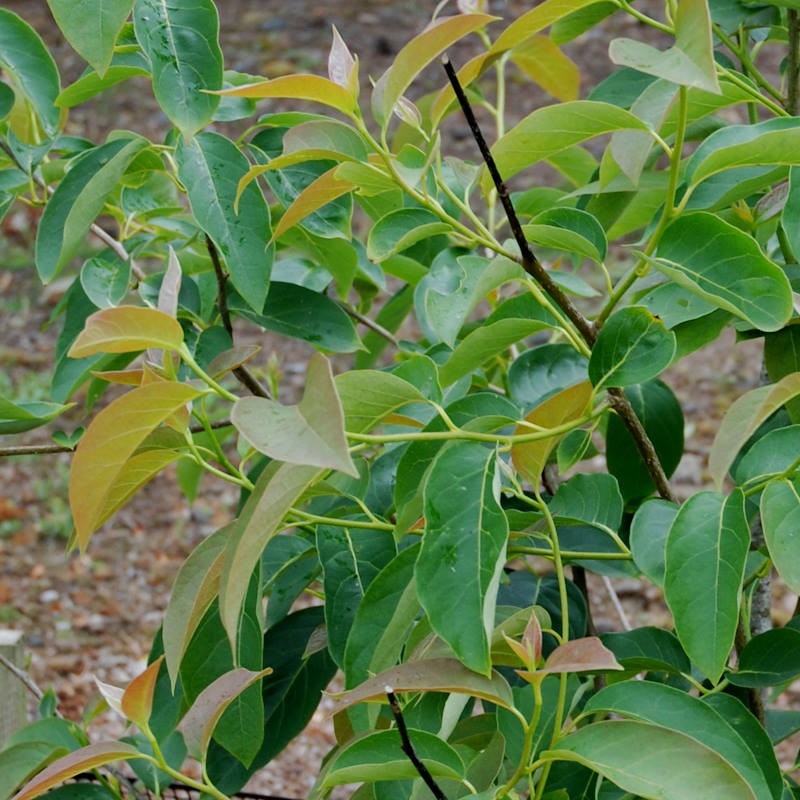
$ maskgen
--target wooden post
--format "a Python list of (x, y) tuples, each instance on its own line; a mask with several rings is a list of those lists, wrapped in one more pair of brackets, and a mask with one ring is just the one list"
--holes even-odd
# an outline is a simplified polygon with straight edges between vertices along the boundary
[[(26, 724), (27, 720), (27, 709), (26, 688), (21, 680), (0, 662), (0, 749), (10, 736)], [(0, 654), (20, 670), (24, 669), (24, 658), (22, 642), (22, 631), (0, 629)]]

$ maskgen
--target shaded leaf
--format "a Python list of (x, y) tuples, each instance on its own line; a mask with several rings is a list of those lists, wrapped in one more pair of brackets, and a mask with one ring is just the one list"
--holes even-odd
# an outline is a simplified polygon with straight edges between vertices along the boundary
[[(797, 527), (800, 521), (800, 496), (794, 483), (788, 480), (779, 480), (768, 483), (761, 497), (761, 517), (764, 535), (770, 557), (778, 573), (792, 591), (800, 593), (800, 543), (797, 536)], [(788, 458), (796, 457), (796, 451), (784, 452)]]
[(0, 435), (15, 434), (31, 430), (44, 425), (57, 417), (74, 404), (61, 404), (43, 401), (16, 403), (0, 395)]
[(672, 632), (650, 626), (646, 626), (627, 631), (602, 634), (600, 638), (604, 645), (612, 651), (617, 660), (626, 670), (658, 672), (666, 672), (674, 674), (687, 673), (691, 672), (691, 664), (678, 639)]
[(779, 686), (794, 680), (800, 675), (800, 631), (786, 627), (769, 630), (752, 638), (742, 650), (740, 654), (737, 669), (729, 672), (726, 676), (731, 683), (739, 686), (761, 688)]
[(449, 233), (452, 229), (449, 223), (445, 222), (432, 212), (422, 208), (396, 209), (378, 220), (369, 233), (367, 241), (367, 255), (372, 261), (380, 262), (420, 241), (442, 233)]

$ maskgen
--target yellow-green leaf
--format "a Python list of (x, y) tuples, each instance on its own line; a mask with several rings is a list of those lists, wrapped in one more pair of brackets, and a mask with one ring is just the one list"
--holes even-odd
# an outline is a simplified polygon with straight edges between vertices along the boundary
[(85, 549), (92, 534), (107, 517), (111, 497), (115, 496), (115, 487), (125, 480), (123, 476), (129, 460), (146, 437), (159, 425), (200, 394), (200, 390), (184, 384), (164, 381), (145, 385), (131, 391), (114, 401), (96, 416), (81, 439), (73, 457), (70, 479), (69, 497), (76, 529), (77, 540), (81, 549)]
[(179, 349), (183, 342), (183, 331), (177, 320), (162, 312), (152, 308), (135, 306), (120, 306), (100, 310), (88, 317), (83, 331), (78, 335), (68, 353), (71, 358), (82, 358), (99, 353), (122, 353), (140, 351), (153, 347), (173, 351)]
[(531, 79), (560, 101), (572, 101), (578, 98), (580, 83), (580, 73), (576, 64), (548, 37), (536, 35), (529, 39), (511, 53), (511, 60)]
[[(591, 401), (592, 393), (591, 383), (585, 381), (556, 394), (534, 409), (527, 415), (526, 420), (529, 425), (518, 425), (515, 431), (516, 435), (534, 432), (530, 425), (545, 429), (552, 429), (581, 418), (585, 413)], [(537, 486), (550, 454), (562, 436), (563, 432), (550, 437), (517, 444), (512, 447), (512, 460), (517, 471), (527, 480)]]

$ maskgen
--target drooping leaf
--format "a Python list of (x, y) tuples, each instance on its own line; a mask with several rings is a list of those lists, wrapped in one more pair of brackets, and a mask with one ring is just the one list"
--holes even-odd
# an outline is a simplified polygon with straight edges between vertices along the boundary
[(511, 708), (514, 702), (510, 689), (505, 679), (494, 670), (489, 677), (473, 672), (454, 658), (435, 658), (424, 660), (406, 662), (383, 672), (348, 691), (334, 697), (336, 712), (360, 702), (371, 701), (386, 702), (385, 686), (391, 686), (395, 693), (425, 691), (452, 692), (481, 698), (505, 708)]
[(657, 269), (679, 284), (717, 307), (728, 311), (761, 330), (774, 331), (783, 327), (792, 314), (791, 287), (784, 272), (764, 255), (755, 240), (732, 225), (707, 212), (694, 212), (681, 215), (666, 228), (658, 246), (656, 257), (647, 259)]
[(742, 492), (738, 489), (729, 497), (713, 492), (701, 492), (692, 496), (678, 511), (667, 538), (664, 589), (665, 598), (673, 614), (677, 636), (691, 660), (715, 684), (725, 669), (734, 640), (739, 618), (740, 594), (750, 537)]
[(233, 700), (253, 683), (271, 672), (269, 667), (256, 672), (242, 668), (237, 669), (227, 673), (216, 680), (201, 692), (181, 721), (179, 728), (184, 737), (188, 751), (193, 757), (204, 760), (212, 734), (223, 713)]
[[(397, 729), (369, 733), (348, 743), (340, 750), (336, 752), (325, 768), (320, 786), (326, 788), (348, 783), (409, 779), (418, 777), (417, 768), (402, 751), (400, 735)], [(408, 735), (417, 756), (433, 777), (460, 780), (464, 777), (464, 765), (457, 751), (442, 739), (427, 731), (410, 729)]]
[[(495, 593), (504, 561), (508, 523), (496, 495), (495, 480), (495, 453), (478, 443), (461, 442), (444, 449), (433, 464), (424, 489), (424, 510), (426, 529), (415, 571), (418, 596), (434, 630), (447, 642), (461, 661), (472, 670), (488, 676), (491, 671), (489, 637), (494, 624)], [(454, 604), (464, 613), (452, 614)]]
[(73, 457), (70, 479), (70, 503), (75, 523), (78, 543), (84, 550), (91, 535), (108, 516), (108, 497), (116, 482), (125, 476), (126, 464), (146, 437), (159, 425), (200, 394), (198, 390), (185, 384), (163, 381), (159, 381), (132, 390), (103, 409), (92, 421), (80, 441)]
[(349, 454), (344, 428), (344, 417), (328, 359), (319, 354), (314, 354), (309, 362), (303, 399), (297, 406), (284, 406), (275, 401), (257, 397), (243, 397), (234, 405), (231, 415), (232, 422), (242, 435), (253, 447), (271, 457), (286, 462), (339, 470), (356, 477), (358, 473)]
[(123, 174), (132, 161), (147, 145), (147, 141), (138, 136), (113, 139), (105, 144), (87, 151), (76, 158), (45, 207), (37, 233), (35, 256), (36, 267), (41, 280), (46, 283), (52, 280), (77, 252), (92, 224), (101, 212), (109, 195), (118, 185)]
[(151, 63), (154, 95), (165, 114), (187, 140), (210, 122), (219, 103), (219, 97), (206, 92), (221, 89), (223, 76), (223, 60), (218, 40), (219, 32), (219, 20), (216, 7), (212, 0), (197, 0), (190, 4), (172, 0), (136, 0), (133, 15), (136, 38)]
[(62, 404), (40, 401), (16, 403), (0, 395), (0, 435), (21, 433), (45, 425), (68, 409), (73, 404)]
[(622, 387), (645, 382), (658, 376), (673, 360), (676, 349), (675, 334), (665, 328), (664, 323), (642, 306), (629, 306), (614, 313), (601, 328), (592, 352), (588, 367), (589, 377), (595, 387)]
[(42, 795), (49, 789), (85, 771), (114, 762), (139, 757), (139, 751), (132, 746), (118, 741), (105, 741), (92, 744), (63, 756), (41, 771), (14, 796), (13, 800), (31, 800)]
[(416, 243), (439, 234), (451, 232), (451, 226), (431, 211), (421, 208), (403, 208), (392, 211), (377, 221), (370, 231), (367, 242), (367, 255), (372, 261), (380, 262), (410, 247)]
[(15, 13), (7, 9), (0, 9), (0, 64), (9, 71), (37, 114), (46, 136), (53, 137), (59, 131), (61, 112), (54, 104), (60, 90), (60, 80), (57, 67), (49, 51), (33, 28)]
[(117, 38), (134, 5), (135, 0), (80, 0), (76, 3), (72, 0), (48, 0), (48, 4), (59, 28), (74, 49), (102, 76), (110, 64)]
[(761, 514), (764, 536), (771, 559), (778, 573), (792, 591), (800, 592), (800, 552), (798, 548), (797, 525), (800, 518), (800, 497), (796, 485), (789, 480), (775, 480), (767, 485), (761, 497)]
[(247, 186), (239, 199), (238, 214), (235, 208), (239, 178), (249, 169), (249, 162), (232, 141), (217, 133), (203, 132), (189, 142), (181, 141), (176, 149), (175, 156), (180, 180), (185, 186), (197, 222), (214, 243), (229, 272), (233, 285), (254, 311), (261, 313), (267, 296), (273, 258), (273, 249), (269, 244), (271, 236), (270, 214), (264, 196), (256, 184)]
[(73, 343), (68, 353), (70, 358), (82, 358), (99, 353), (121, 353), (141, 351), (152, 347), (173, 351), (179, 350), (183, 342), (183, 330), (175, 318), (159, 310), (147, 307), (130, 306), (101, 309), (88, 317), (84, 328)]
[[(514, 433), (518, 435), (534, 432), (535, 426), (545, 430), (555, 429), (580, 419), (585, 415), (592, 397), (592, 385), (585, 381), (555, 394), (535, 408), (524, 418), (528, 425), (518, 425)], [(526, 480), (538, 484), (542, 472), (553, 449), (566, 431), (562, 430), (558, 433), (528, 442), (514, 444), (511, 451), (514, 466)]]
[[(701, 791), (707, 800), (756, 800), (756, 796), (746, 782), (721, 755), (688, 735), (656, 725), (632, 720), (609, 720), (588, 725), (560, 740), (554, 749), (540, 754), (542, 758), (565, 759), (585, 765), (634, 795), (662, 800), (683, 800)], [(691, 770), (674, 768), (676, 764), (691, 764)]]
[(740, 732), (710, 705), (703, 702), (685, 692), (666, 685), (647, 681), (632, 681), (609, 686), (590, 699), (584, 710), (588, 712), (608, 712), (660, 726), (688, 735), (723, 757), (750, 787), (755, 797), (772, 797), (779, 800), (781, 792), (781, 783), (779, 770), (777, 787), (768, 785), (764, 771)]
[(763, 422), (782, 406), (800, 394), (800, 373), (792, 373), (774, 384), (758, 387), (745, 393), (735, 400), (724, 416), (716, 435), (709, 454), (709, 471), (717, 486), (721, 487), (727, 473), (739, 450)]

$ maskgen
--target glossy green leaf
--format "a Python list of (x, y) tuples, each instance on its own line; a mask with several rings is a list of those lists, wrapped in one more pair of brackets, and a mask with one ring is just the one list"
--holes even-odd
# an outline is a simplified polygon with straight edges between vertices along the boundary
[(512, 345), (544, 329), (552, 327), (551, 323), (535, 319), (515, 318), (506, 318), (487, 323), (470, 332), (456, 347), (448, 359), (440, 368), (440, 382), (446, 387), (478, 368), (488, 360), (505, 351)]
[[(608, 247), (605, 232), (595, 217), (587, 212), (578, 209), (564, 208), (551, 208), (535, 216), (531, 223), (523, 226), (523, 231), (530, 242), (543, 246), (556, 249), (601, 263), (605, 259)], [(557, 277), (559, 273), (553, 273), (553, 278)]]
[(439, 234), (451, 232), (451, 226), (429, 210), (420, 208), (409, 208), (392, 211), (376, 223), (370, 231), (367, 242), (367, 255), (372, 261), (380, 262), (423, 240)]
[(730, 467), (741, 448), (764, 421), (782, 406), (800, 394), (800, 373), (791, 373), (774, 384), (758, 387), (747, 392), (735, 400), (723, 418), (709, 453), (709, 471), (717, 486), (721, 487)]
[(587, 358), (567, 343), (541, 345), (527, 350), (511, 363), (508, 370), (508, 377), (510, 396), (528, 410), (540, 404), (557, 392), (587, 380)]
[(0, 395), (0, 435), (17, 434), (43, 426), (61, 414), (73, 405), (39, 401), (16, 403)]
[(650, 499), (640, 505), (632, 519), (630, 533), (630, 545), (635, 565), (656, 585), (662, 588), (664, 584), (666, 543), (670, 528), (679, 509), (674, 503), (661, 499)]
[(726, 126), (708, 136), (693, 154), (687, 164), (685, 177), (691, 187), (722, 171), (748, 166), (763, 165), (798, 165), (800, 161), (797, 149), (800, 144), (800, 125), (797, 119), (791, 118), (776, 118), (752, 125), (738, 125)]
[(110, 64), (117, 38), (134, 5), (135, 0), (77, 0), (48, 0), (48, 5), (61, 31), (74, 49), (100, 74), (104, 74)]
[[(797, 534), (797, 526), (800, 519), (800, 495), (795, 484), (788, 480), (779, 480), (768, 483), (761, 497), (761, 517), (764, 535), (770, 557), (778, 573), (792, 591), (800, 593), (800, 545)], [(796, 456), (796, 451), (782, 451), (788, 455)]]
[(388, 669), (397, 663), (409, 631), (420, 611), (414, 578), (414, 568), (419, 552), (419, 546), (413, 546), (400, 551), (374, 578), (365, 591), (363, 602), (356, 611), (344, 650), (344, 670), (347, 688), (351, 688), (367, 680), (370, 676)]
[(385, 128), (395, 106), (417, 75), (435, 58), (453, 44), (471, 33), (484, 27), (497, 18), (484, 14), (459, 14), (455, 16), (440, 18), (409, 42), (397, 53), (391, 65), (377, 81), (373, 89), (371, 104), (374, 117), (381, 127)]
[(46, 136), (53, 137), (59, 131), (61, 112), (54, 104), (60, 90), (60, 80), (57, 67), (50, 53), (34, 29), (18, 15), (8, 9), (0, 9), (0, 64), (14, 77), (17, 84), (35, 111)]
[(212, 0), (194, 0), (190, 3), (180, 0), (136, 0), (133, 16), (136, 38), (150, 61), (153, 79), (153, 91), (157, 101), (169, 120), (189, 139), (201, 128), (210, 122), (219, 103), (219, 97), (206, 91), (222, 89), (223, 60), (219, 45), (219, 20), (217, 10)]
[(344, 416), (333, 379), (330, 363), (321, 354), (314, 354), (309, 362), (303, 398), (297, 406), (284, 406), (275, 401), (257, 397), (243, 397), (234, 405), (231, 415), (232, 422), (243, 437), (254, 447), (272, 458), (286, 462), (339, 470), (356, 477), (358, 473), (349, 454), (344, 428)]
[[(579, 100), (545, 107), (531, 113), (499, 139), (492, 148), (492, 153), (502, 177), (506, 180), (530, 166), (557, 154), (571, 146), (603, 134), (628, 129), (647, 131), (647, 126), (630, 112), (613, 105), (596, 101)], [(485, 193), (492, 186), (491, 181), (486, 174), (481, 180), (481, 185)]]
[(728, 673), (727, 678), (736, 685), (740, 686), (761, 688), (781, 685), (794, 680), (800, 675), (800, 631), (788, 627), (772, 629), (752, 638), (742, 650), (740, 654), (737, 669)]
[[(459, 442), (443, 450), (432, 466), (424, 491), (425, 534), (415, 572), (418, 596), (434, 630), (446, 641), (464, 664), (478, 673), (490, 675), (489, 636), (494, 625), (495, 592), (504, 561), (508, 523), (496, 495), (495, 480), (496, 461), (493, 451), (473, 442)], [(463, 611), (457, 615), (452, 613), (454, 605)]]
[[(327, 788), (342, 784), (369, 781), (395, 780), (416, 778), (420, 773), (403, 751), (399, 732), (394, 729), (370, 733), (349, 743), (336, 753), (326, 767), (322, 778), (321, 787)], [(448, 778), (459, 781), (464, 775), (464, 765), (457, 751), (441, 738), (425, 731), (410, 729), (408, 735), (417, 756), (434, 778)]]
[(744, 508), (744, 495), (738, 490), (728, 498), (715, 492), (701, 492), (694, 495), (681, 507), (671, 527), (666, 544), (665, 598), (674, 618), (676, 631), (681, 643), (694, 664), (715, 684), (724, 671), (734, 641), (739, 615), (741, 586), (750, 539), (750, 532)]
[(131, 77), (149, 75), (142, 58), (142, 65), (112, 65), (107, 69), (102, 77), (96, 72), (89, 72), (83, 75), (61, 92), (56, 100), (56, 105), (60, 108), (73, 108)]
[(224, 556), (224, 550), (231, 528), (226, 526), (207, 537), (191, 552), (181, 566), (173, 584), (163, 623), (163, 638), (166, 665), (174, 688), (178, 675), (178, 669), (184, 653), (197, 627), (217, 594)]
[(239, 621), (250, 577), (267, 543), (280, 529), (285, 516), (300, 497), (320, 476), (322, 472), (317, 468), (272, 461), (260, 475), (237, 520), (227, 546), (219, 594), (220, 616), (232, 643), (237, 642)]
[(650, 626), (645, 626), (628, 631), (601, 634), (600, 638), (605, 646), (613, 653), (619, 663), (627, 670), (636, 671), (665, 672), (675, 674), (691, 672), (691, 664), (677, 637), (669, 631)]
[[(542, 753), (541, 757), (576, 761), (599, 773), (633, 795), (661, 800), (685, 800), (700, 793), (707, 800), (757, 800), (757, 796), (737, 771), (718, 753), (688, 735), (656, 725), (633, 720), (609, 720), (588, 725), (560, 740), (554, 749)], [(676, 769), (676, 764), (691, 765), (691, 769), (687, 768)]]
[(674, 333), (666, 329), (663, 322), (641, 306), (630, 306), (613, 313), (600, 330), (588, 364), (589, 377), (595, 387), (623, 387), (644, 382), (654, 378), (670, 364), (674, 357), (676, 349), (676, 339)]
[(188, 143), (181, 141), (175, 152), (179, 178), (185, 187), (197, 222), (214, 243), (229, 272), (233, 285), (254, 311), (261, 312), (267, 296), (274, 252), (269, 244), (271, 233), (269, 209), (261, 191), (256, 184), (249, 185), (244, 191), (239, 201), (239, 212), (235, 210), (238, 180), (249, 169), (249, 162), (232, 141), (219, 134), (204, 131)]
[(760, 330), (773, 331), (784, 326), (792, 314), (791, 287), (784, 272), (764, 255), (754, 239), (716, 216), (705, 212), (683, 214), (667, 227), (658, 246), (656, 257), (647, 259), (657, 269), (673, 280), (719, 308), (727, 310)]
[(75, 159), (70, 170), (59, 184), (46, 206), (37, 232), (35, 256), (36, 267), (42, 281), (46, 283), (52, 280), (77, 252), (92, 224), (101, 212), (109, 195), (116, 189), (123, 174), (135, 156), (139, 154), (148, 143), (140, 137), (120, 137), (86, 152)]
[(695, 87), (718, 93), (719, 89), (715, 66), (710, 13), (706, 0), (683, 0), (677, 10), (675, 17), (675, 45), (663, 52), (649, 44), (629, 39), (616, 39), (611, 42), (608, 55), (614, 63), (665, 79), (682, 86)]
[[(662, 465), (668, 477), (674, 472), (683, 454), (683, 440), (684, 422), (680, 404), (666, 384), (657, 380), (624, 389), (625, 394), (653, 443)], [(617, 478), (624, 498), (628, 500), (645, 498), (655, 489), (634, 441), (623, 422), (615, 414), (609, 418), (606, 434), (606, 459), (609, 472)]]
[(647, 681), (632, 681), (613, 685), (601, 690), (587, 702), (584, 712), (602, 711), (653, 724), (685, 734), (723, 757), (726, 761), (750, 787), (755, 797), (772, 798), (780, 799), (781, 783), (779, 770), (777, 786), (768, 784), (762, 767), (740, 732), (710, 705), (682, 691), (666, 685)]
[(362, 346), (352, 321), (346, 313), (335, 301), (323, 294), (296, 284), (275, 281), (270, 284), (268, 297), (261, 313), (256, 313), (239, 297), (231, 297), (228, 308), (265, 329), (308, 342), (319, 349), (340, 353), (358, 351)]
[[(800, 328), (794, 324), (764, 336), (764, 365), (771, 383), (776, 383), (789, 374), (800, 371)], [(800, 400), (795, 399), (787, 402), (786, 409), (792, 422), (800, 424)], [(785, 216), (781, 224), (785, 227), (787, 223)]]
[(623, 502), (616, 479), (610, 474), (579, 474), (560, 484), (549, 506), (553, 516), (586, 523), (614, 531), (618, 530), (622, 521)]
[(127, 293), (130, 282), (130, 262), (124, 262), (117, 258), (93, 257), (85, 261), (81, 269), (80, 280), (85, 292), (92, 302), (100, 308), (104, 308), (119, 305)]
[(790, 710), (768, 709), (766, 712), (766, 730), (773, 745), (777, 744), (800, 730), (800, 711)]
[(769, 431), (755, 441), (735, 464), (732, 470), (732, 476), (737, 484), (741, 485), (759, 482), (770, 476), (786, 477), (796, 471), (795, 464), (800, 447), (800, 425), (791, 425)]

